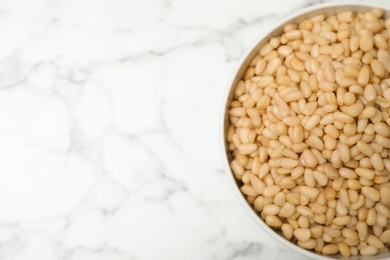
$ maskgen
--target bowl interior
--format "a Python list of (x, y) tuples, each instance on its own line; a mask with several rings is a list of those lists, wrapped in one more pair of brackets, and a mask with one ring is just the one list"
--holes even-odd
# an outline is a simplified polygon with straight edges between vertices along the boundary
[[(286, 24), (293, 23), (298, 23), (302, 20), (322, 14), (329, 16), (345, 11), (362, 12), (366, 12), (371, 10), (374, 8), (382, 8), (385, 12), (383, 17), (390, 17), (390, 6), (364, 2), (355, 2), (331, 3), (319, 5), (305, 9), (285, 19), (264, 33), (263, 35), (249, 51), (243, 57), (239, 63), (239, 65), (232, 79), (229, 83), (227, 93), (225, 97), (222, 118), (222, 140), (221, 140), (225, 165), (227, 171), (236, 193), (244, 206), (252, 217), (261, 228), (281, 243), (306, 256), (317, 259), (344, 259), (341, 255), (324, 256), (304, 249), (285, 239), (281, 233), (272, 229), (264, 223), (251, 206), (247, 202), (239, 189), (239, 183), (234, 177), (230, 169), (231, 155), (227, 148), (227, 142), (225, 136), (226, 131), (229, 124), (228, 107), (233, 98), (234, 89), (237, 84), (242, 78), (246, 69), (251, 61), (256, 55), (262, 46), (273, 37), (281, 35)], [(390, 259), (390, 252), (379, 254), (372, 257), (368, 256), (359, 256), (351, 257), (348, 259), (359, 259), (363, 260), (376, 259)]]

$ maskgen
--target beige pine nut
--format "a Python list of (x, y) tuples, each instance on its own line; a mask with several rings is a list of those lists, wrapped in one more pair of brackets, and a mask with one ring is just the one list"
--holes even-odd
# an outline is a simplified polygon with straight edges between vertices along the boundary
[(242, 80), (238, 82), (235, 89), (235, 94), (236, 96), (240, 96), (244, 94), (245, 92), (245, 82)]
[(284, 178), (280, 181), (279, 186), (283, 189), (291, 189), (295, 187), (296, 185), (296, 184), (290, 177), (286, 177)]
[(366, 223), (367, 222), (359, 221), (356, 225), (356, 229), (358, 233), (359, 237), (359, 238), (361, 241), (365, 241), (368, 233), (368, 227)]
[(313, 170), (310, 169), (306, 169), (304, 173), (304, 181), (305, 185), (312, 187), (314, 187), (316, 185), (316, 181), (313, 175)]
[(350, 222), (351, 218), (350, 216), (340, 216), (333, 219), (333, 224), (341, 226), (347, 225)]
[(360, 254), (364, 256), (369, 256), (377, 254), (378, 250), (376, 247), (369, 245), (365, 247), (360, 250)]
[(293, 70), (298, 71), (303, 71), (305, 70), (305, 66), (303, 65), (301, 61), (300, 61), (296, 58), (292, 58), (290, 61), (290, 65)]
[(310, 240), (304, 242), (299, 240), (298, 243), (299, 246), (306, 249), (313, 249), (315, 248), (317, 244), (316, 240), (312, 239), (308, 239)]
[(251, 79), (255, 74), (255, 69), (253, 67), (249, 67), (246, 71), (244, 75), (244, 79)]
[(375, 132), (384, 137), (389, 137), (390, 135), (390, 128), (387, 124), (382, 122), (377, 122), (379, 123), (375, 123), (374, 128)]
[(358, 79), (359, 73), (360, 71), (358, 67), (352, 66), (349, 65), (349, 66), (344, 67), (344, 76), (351, 78)]
[(340, 200), (338, 200), (336, 206), (336, 211), (338, 215), (343, 216), (347, 214), (348, 212), (348, 208), (343, 205)]
[(342, 99), (344, 104), (349, 106), (354, 104), (356, 101), (356, 99), (355, 94), (354, 94), (350, 92), (347, 92), (343, 94)]
[(375, 172), (369, 169), (365, 168), (358, 167), (360, 168), (356, 168), (355, 171), (359, 176), (367, 180), (372, 180), (375, 176)]
[(266, 69), (266, 72), (270, 75), (274, 74), (275, 73), (277, 69), (282, 63), (281, 59), (278, 57), (276, 57), (272, 59), (268, 62)]
[(366, 52), (370, 51), (373, 47), (373, 39), (368, 35), (362, 35), (360, 39), (359, 47), (362, 51)]
[(370, 161), (372, 165), (375, 169), (375, 170), (379, 171), (383, 171), (384, 167), (384, 165), (383, 161), (381, 157), (378, 153), (373, 153), (370, 158)]
[(280, 41), (278, 37), (274, 37), (270, 39), (270, 44), (273, 49), (275, 49), (279, 47), (280, 43)]
[(291, 178), (292, 180), (296, 180), (300, 178), (303, 174), (304, 172), (304, 168), (300, 166), (292, 170), (291, 174)]
[(241, 144), (238, 148), (239, 152), (244, 155), (250, 154), (256, 151), (258, 148), (256, 144)]
[(334, 238), (330, 235), (327, 233), (323, 233), (323, 234), (322, 238), (324, 242), (330, 243), (332, 242)]
[(246, 109), (242, 107), (234, 107), (236, 108), (231, 108), (229, 111), (229, 115), (237, 117), (244, 117), (246, 114)]
[(350, 204), (350, 202), (347, 191), (343, 188), (339, 190), (339, 200), (343, 206), (348, 207)]
[(284, 45), (282, 47), (281, 45), (278, 49), (279, 56), (280, 55), (284, 57), (286, 57), (290, 55), (293, 51), (293, 50), (290, 46)]
[(260, 178), (264, 178), (269, 172), (271, 168), (272, 167), (268, 164), (270, 163), (265, 163), (260, 166), (259, 175)]
[(286, 223), (281, 226), (282, 232), (286, 239), (290, 240), (293, 236), (294, 229), (293, 228), (290, 224), (289, 224)]
[(381, 202), (385, 205), (389, 206), (390, 204), (390, 187), (383, 186), (380, 188), (380, 192)]
[(315, 215), (313, 219), (314, 219), (315, 222), (319, 224), (324, 225), (326, 220), (326, 216), (323, 214), (319, 214), (321, 215)]
[(332, 154), (330, 161), (331, 161), (333, 166), (338, 168), (342, 166), (342, 162), (340, 156), (340, 154), (338, 150), (335, 150)]
[(385, 76), (385, 72), (386, 72), (384, 67), (380, 61), (373, 59), (375, 60), (372, 60), (370, 65), (371, 67), (372, 72), (377, 76), (381, 78), (383, 78)]
[(315, 128), (320, 121), (321, 120), (321, 116), (317, 114), (313, 114), (315, 115), (312, 115), (304, 126), (305, 129), (309, 131)]
[(380, 240), (384, 243), (389, 243), (390, 241), (390, 229), (388, 229), (382, 233), (379, 238), (380, 238)]
[(371, 74), (369, 67), (365, 66), (363, 66), (358, 75), (357, 83), (362, 86), (364, 87), (369, 83), (370, 77), (370, 72)]
[(280, 192), (275, 195), (274, 200), (275, 205), (280, 206), (278, 207), (282, 207), (286, 202), (286, 196), (284, 192)]
[(300, 91), (295, 91), (291, 93), (290, 93), (284, 97), (283, 98), (285, 102), (290, 102), (297, 101), (303, 98), (303, 93)]
[[(331, 64), (330, 63), (326, 63), (328, 64), (325, 64), (324, 68), (325, 78), (327, 82), (335, 82), (335, 72)], [(333, 49), (331, 46), (331, 54)]]
[(360, 41), (360, 36), (354, 36), (352, 37), (351, 38), (349, 43), (349, 48), (351, 52), (355, 52), (359, 49)]
[(266, 187), (265, 183), (256, 176), (255, 175), (251, 175), (250, 178), (251, 184), (253, 188), (256, 192), (256, 193), (261, 194), (262, 194), (264, 190)]
[(325, 149), (326, 149), (330, 152), (336, 148), (337, 144), (337, 140), (335, 138), (328, 136), (330, 135), (326, 135), (322, 138), (324, 139), (324, 143)]
[(263, 192), (263, 196), (266, 197), (273, 197), (282, 189), (277, 185), (271, 185), (273, 186), (266, 187)]
[(358, 201), (359, 197), (358, 193), (354, 190), (349, 189), (347, 190), (348, 196), (348, 197), (351, 203), (353, 203), (357, 201)]
[(314, 154), (309, 150), (307, 149), (305, 150), (304, 150), (301, 156), (301, 159), (304, 166), (309, 167), (316, 167), (318, 163), (318, 161)]
[(320, 81), (318, 87), (319, 85), (320, 90), (321, 90), (325, 92), (335, 91), (337, 87), (334, 83), (326, 81)]
[[(257, 156), (253, 159), (251, 167), (252, 174), (253, 173), (256, 175), (258, 175), (261, 165), (261, 164), (260, 160), (258, 156)], [(246, 163), (245, 164), (246, 166)]]
[[(293, 204), (290, 202), (286, 202), (282, 208), (280, 209), (279, 214), (280, 217), (288, 218), (292, 216), (295, 212), (296, 210), (294, 204)], [(287, 200), (291, 200), (291, 196), (288, 196), (287, 194)]]
[(279, 207), (275, 205), (272, 204), (264, 206), (263, 210), (264, 214), (269, 215), (277, 215), (279, 212), (280, 211), (280, 207)]
[[(299, 157), (297, 153), (296, 153), (292, 150), (288, 148), (285, 148), (283, 151), (283, 155), (284, 157), (293, 159), (297, 160)], [(288, 143), (290, 144), (291, 141), (291, 145), (286, 147), (292, 147), (292, 142), (290, 138), (289, 137), (290, 142)]]
[(336, 196), (336, 192), (332, 187), (328, 186), (326, 186), (324, 191), (325, 197), (328, 201), (333, 200)]
[(312, 116), (316, 111), (318, 104), (317, 102), (311, 102), (307, 104), (304, 109), (303, 112), (306, 116)]
[(351, 254), (351, 252), (349, 246), (345, 243), (343, 242), (338, 244), (338, 249), (341, 255), (345, 257), (349, 257)]
[(317, 182), (320, 186), (326, 186), (326, 185), (328, 182), (328, 177), (323, 173), (319, 171), (313, 171), (313, 176)]
[(343, 177), (347, 179), (353, 179), (357, 178), (357, 174), (352, 170), (348, 168), (344, 168), (344, 167), (339, 170), (339, 174)]
[(378, 134), (375, 136), (375, 140), (379, 145), (380, 143), (383, 147), (387, 148), (390, 148), (390, 139), (382, 136)]
[(314, 154), (317, 159), (318, 163), (319, 164), (323, 165), (324, 164), (328, 161), (327, 160), (322, 153), (323, 152), (321, 152), (317, 149), (313, 148), (312, 150), (311, 148), (312, 153)]
[(322, 46), (328, 45), (329, 43), (329, 41), (324, 37), (318, 34), (314, 34), (313, 37), (314, 42), (319, 45)]
[(341, 160), (345, 163), (346, 162), (350, 161), (350, 152), (348, 146), (344, 144), (340, 144), (338, 148), (339, 150)]
[(328, 244), (323, 247), (322, 252), (325, 255), (329, 255), (336, 254), (338, 251), (339, 250), (337, 245), (335, 244)]
[(383, 204), (382, 204), (378, 202), (375, 206), (375, 211), (376, 209), (377, 213), (382, 215), (387, 218), (390, 218), (390, 208), (389, 208)]
[(359, 236), (357, 232), (349, 228), (343, 228), (342, 231), (342, 236), (348, 239), (357, 240), (358, 240)]
[(308, 140), (311, 144), (311, 146), (319, 150), (323, 150), (325, 147), (325, 146), (321, 138), (315, 135), (310, 135), (312, 136), (309, 136)]
[(233, 134), (232, 137), (232, 143), (234, 144), (235, 148), (239, 147), (242, 143), (238, 135), (237, 134)]
[(353, 21), (354, 17), (354, 15), (352, 11), (347, 11), (339, 13), (338, 12), (337, 17), (338, 21), (344, 23), (342, 22), (346, 22), (348, 23)]
[(354, 117), (356, 117), (361, 114), (364, 108), (364, 106), (360, 103), (356, 103), (351, 105), (347, 108), (347, 111), (346, 111), (349, 116), (353, 118)]
[(384, 248), (385, 246), (382, 242), (378, 237), (371, 234), (371, 235), (368, 236), (366, 241), (367, 241), (368, 244), (377, 248), (380, 249)]
[(233, 160), (231, 163), (231, 168), (232, 170), (235, 174), (240, 176), (244, 174), (244, 168), (243, 166), (239, 164), (237, 160)]
[(367, 225), (372, 226), (376, 223), (377, 219), (377, 214), (375, 208), (370, 208), (368, 211), (367, 217), (366, 220)]
[(252, 186), (246, 185), (245, 185), (240, 188), (242, 189), (240, 189), (243, 194), (250, 196), (256, 196), (258, 195), (256, 191), (254, 190)]
[(309, 207), (301, 205), (300, 205), (298, 206), (297, 206), (296, 210), (300, 215), (305, 217), (312, 218), (314, 217), (314, 215), (312, 211)]
[(385, 90), (384, 89), (383, 96), (387, 101), (390, 101), (390, 88), (389, 88)]
[(272, 227), (281, 227), (283, 223), (282, 222), (277, 216), (268, 216), (270, 215), (266, 216), (265, 220), (266, 224)]
[(374, 107), (370, 106), (369, 107), (365, 107), (359, 116), (359, 118), (366, 118), (368, 119), (374, 117), (376, 113), (376, 109)]
[(357, 83), (356, 79), (352, 78), (344, 77), (340, 78), (342, 79), (336, 80), (339, 85), (339, 86), (344, 88), (349, 87), (356, 84)]
[(377, 97), (376, 93), (375, 86), (371, 84), (369, 84), (365, 87), (364, 92), (364, 99), (369, 102), (371, 102), (375, 101), (376, 97)]
[(294, 168), (298, 165), (298, 161), (296, 160), (295, 160), (288, 158), (283, 158), (281, 164), (282, 167), (285, 168)]
[[(344, 123), (350, 123), (354, 122), (354, 118), (349, 115), (342, 112), (335, 111), (337, 112), (334, 113), (335, 119), (336, 120), (337, 120)], [(364, 111), (363, 109), (363, 111), (362, 114)]]
[(299, 228), (297, 229), (295, 229), (293, 233), (296, 238), (300, 241), (304, 242), (309, 240), (311, 238), (311, 234), (309, 229)]
[(245, 166), (247, 165), (249, 160), (248, 160), (247, 156), (243, 155), (239, 153), (238, 152), (236, 156), (236, 160), (241, 166)]
[(356, 145), (356, 146), (359, 151), (367, 156), (372, 156), (374, 152), (370, 145), (369, 145), (366, 143), (362, 141), (358, 141)]
[(298, 222), (296, 218), (298, 217), (296, 216), (293, 217), (295, 218), (288, 218), (287, 221), (293, 228), (294, 229), (300, 228), (299, 227)]
[(317, 188), (306, 186), (300, 186), (300, 193), (306, 196), (311, 199), (315, 199), (318, 195), (319, 194), (319, 190)]
[[(301, 228), (309, 228), (310, 224), (309, 219), (303, 216), (299, 216), (298, 219), (298, 226)], [(297, 212), (294, 214), (297, 216), (300, 214)]]
[(322, 118), (320, 122), (320, 125), (326, 125), (331, 124), (333, 123), (335, 119), (334, 118), (334, 114), (328, 114), (323, 117)]
[(351, 246), (350, 249), (352, 257), (353, 256), (357, 256), (358, 254), (358, 248), (354, 246)]
[(263, 210), (264, 206), (264, 197), (262, 196), (257, 196), (253, 204), (255, 209), (255, 210), (259, 212)]
[(271, 47), (270, 43), (266, 43), (266, 45), (265, 43), (261, 49), (260, 49), (259, 53), (261, 56), (265, 56), (267, 54), (272, 51), (273, 48)]
[(298, 117), (294, 116), (285, 116), (287, 117), (283, 117), (282, 122), (283, 120), (283, 123), (289, 126), (298, 126), (296, 125), (300, 124), (300, 119)]
[(256, 83), (258, 87), (263, 88), (267, 87), (268, 86), (274, 82), (275, 81), (273, 76), (269, 75), (267, 76), (261, 76), (257, 82)]
[(255, 69), (255, 74), (259, 76), (262, 75), (262, 74), (264, 71), (267, 65), (266, 61), (264, 59), (260, 59), (256, 64)]
[(315, 226), (310, 228), (311, 236), (311, 237), (316, 239), (317, 238), (321, 237), (323, 233), (323, 226), (319, 225)]

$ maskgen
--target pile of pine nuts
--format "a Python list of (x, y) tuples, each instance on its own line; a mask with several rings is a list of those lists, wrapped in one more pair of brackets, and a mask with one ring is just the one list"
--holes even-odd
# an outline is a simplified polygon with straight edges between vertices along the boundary
[(380, 8), (364, 13), (343, 12), (329, 17), (320, 15), (304, 20), (298, 24), (287, 24), (280, 36), (272, 38), (263, 45), (234, 89), (234, 96), (229, 108), (230, 123), (226, 135), (229, 150), (232, 156), (231, 165), (232, 172), (240, 184), (240, 190), (267, 225), (281, 231), (285, 238), (293, 241), (303, 248), (327, 255), (339, 253), (344, 256), (359, 255), (372, 255), (387, 252), (390, 244), (390, 116), (390, 47), (390, 18), (382, 19), (384, 12)]

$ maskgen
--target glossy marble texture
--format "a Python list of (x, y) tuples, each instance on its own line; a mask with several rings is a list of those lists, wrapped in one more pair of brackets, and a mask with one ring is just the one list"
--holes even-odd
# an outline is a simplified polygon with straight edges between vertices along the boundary
[(300, 255), (282, 247), (258, 227), (239, 204), (223, 168), (219, 139), (219, 121), (222, 98), (229, 78), (241, 55), (265, 29), (292, 12), (325, 1), (305, 0), (266, 1), (262, 0), (229, 1), (153, 0), (38, 0), (26, 1), (17, 0), (0, 2), (0, 260), (55, 260), (210, 259), (303, 259)]

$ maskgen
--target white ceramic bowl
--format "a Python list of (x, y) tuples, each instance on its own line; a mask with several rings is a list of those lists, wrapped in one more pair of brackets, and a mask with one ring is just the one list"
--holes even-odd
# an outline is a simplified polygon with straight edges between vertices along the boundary
[[(327, 256), (318, 254), (313, 251), (306, 250), (285, 239), (281, 233), (276, 231), (265, 224), (250, 205), (249, 205), (240, 191), (238, 184), (233, 175), (230, 168), (230, 154), (227, 149), (226, 139), (225, 135), (229, 120), (227, 112), (229, 104), (233, 97), (233, 91), (238, 81), (242, 79), (243, 75), (251, 60), (255, 57), (262, 45), (268, 41), (272, 37), (282, 35), (285, 24), (298, 23), (303, 20), (321, 14), (325, 14), (329, 16), (345, 11), (364, 12), (377, 8), (382, 8), (385, 12), (384, 17), (390, 17), (390, 0), (388, 5), (383, 5), (370, 2), (356, 1), (340, 1), (313, 6), (302, 10), (284, 19), (261, 35), (258, 41), (243, 56), (234, 72), (232, 77), (228, 84), (223, 106), (221, 120), (221, 141), (223, 156), (225, 167), (232, 185), (239, 199), (246, 210), (254, 220), (265, 232), (285, 246), (307, 257), (315, 259), (347, 259), (339, 255), (335, 255)], [(386, 259), (390, 259), (390, 252), (371, 256), (360, 256), (349, 257), (348, 259), (358, 260)]]

